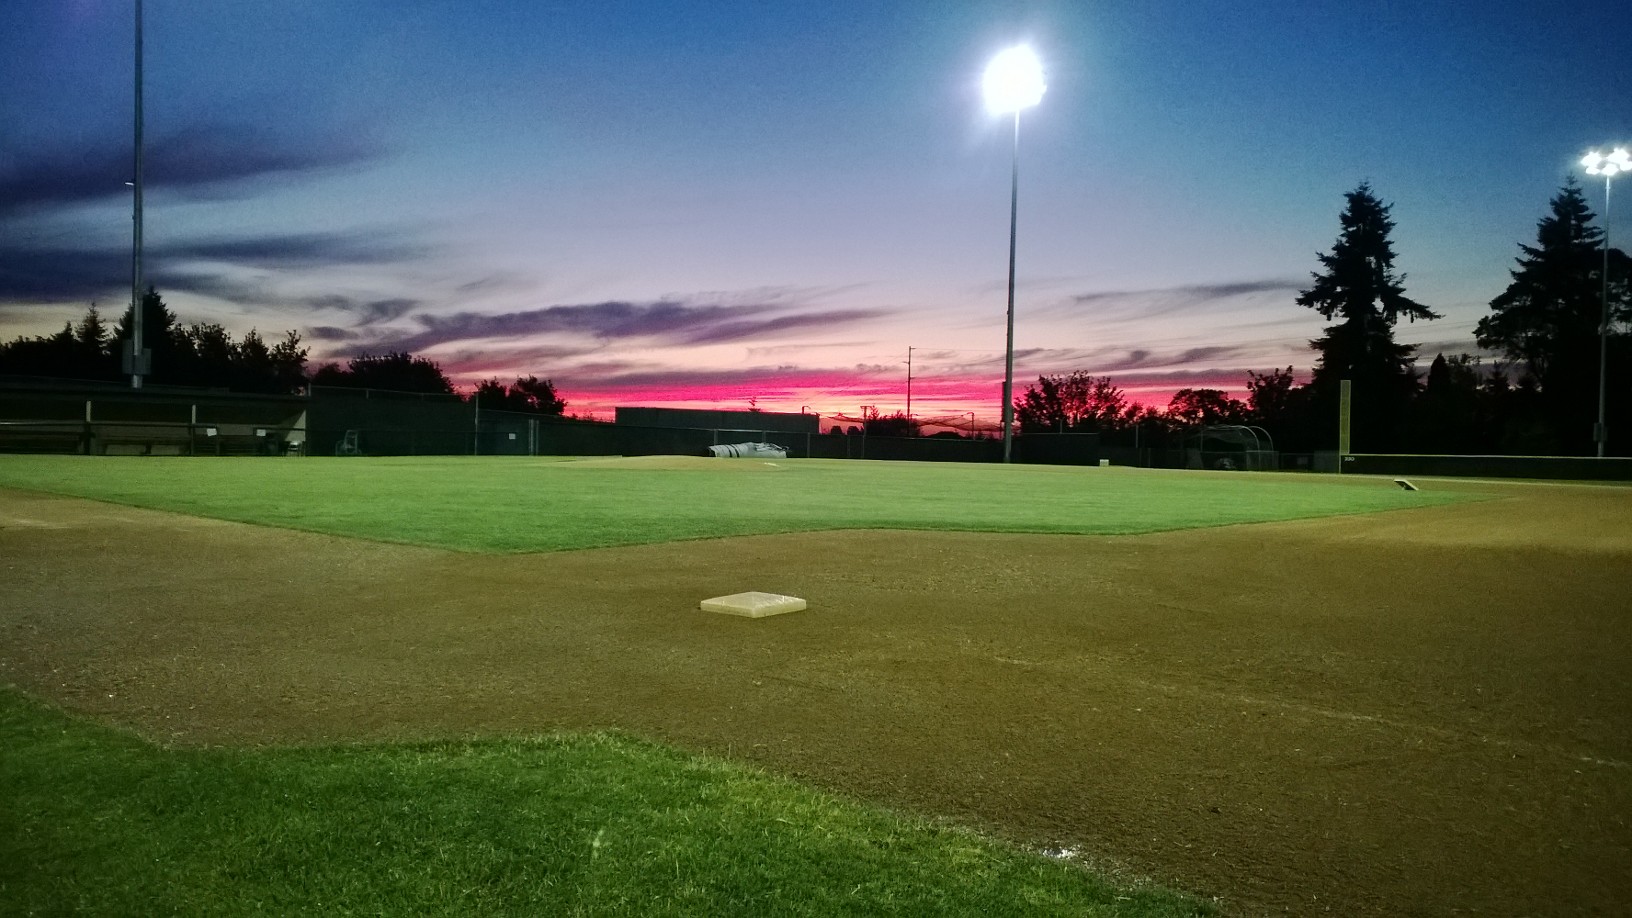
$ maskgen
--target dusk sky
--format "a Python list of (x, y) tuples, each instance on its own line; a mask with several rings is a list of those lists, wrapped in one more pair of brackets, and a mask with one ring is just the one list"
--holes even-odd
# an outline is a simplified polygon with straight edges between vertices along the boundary
[[(1161, 405), (1181, 386), (1242, 390), (1247, 373), (1292, 365), (1306, 379), (1323, 320), (1292, 302), (1336, 237), (1344, 194), (1366, 180), (1393, 209), (1395, 246), (1408, 294), (1446, 317), (1397, 330), (1425, 354), (1474, 352), (1473, 328), (1581, 154), (1632, 138), (1632, 16), (1603, 3), (1125, 0), (1058, 2), (564, 2), (495, 0), (145, 0), (146, 274), (183, 322), (218, 321), (234, 333), (300, 331), (313, 363), (402, 350), (435, 359), (459, 386), (532, 374), (553, 379), (572, 412), (608, 417), (614, 404), (837, 412), (905, 409), (908, 347), (913, 350), (913, 414), (998, 416), (1003, 365), (1012, 121), (985, 113), (980, 74), (995, 51), (1028, 41), (1044, 62), (1049, 89), (1021, 121), (1015, 390), (1046, 372), (1109, 375), (1138, 400)], [(95, 301), (111, 323), (130, 301), (133, 0), (0, 0), (0, 338), (52, 333)], [(1611, 241), (1632, 243), (1632, 182), (1617, 187)], [(1602, 212), (1602, 182), (1583, 182), (1594, 212)]]

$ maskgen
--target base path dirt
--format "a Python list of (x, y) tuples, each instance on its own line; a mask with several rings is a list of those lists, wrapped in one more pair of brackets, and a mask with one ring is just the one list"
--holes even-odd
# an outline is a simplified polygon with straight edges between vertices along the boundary
[[(899, 810), (944, 817), (1217, 898), (1232, 914), (1626, 914), (1632, 886), (1632, 488), (1490, 484), (1495, 501), (1352, 517), (1121, 538), (834, 531), (501, 558), (372, 543), (0, 490), (0, 681), (170, 744), (368, 741), (613, 727), (746, 762)], [(808, 611), (757, 620), (699, 612), (699, 600), (750, 589), (803, 597)]]

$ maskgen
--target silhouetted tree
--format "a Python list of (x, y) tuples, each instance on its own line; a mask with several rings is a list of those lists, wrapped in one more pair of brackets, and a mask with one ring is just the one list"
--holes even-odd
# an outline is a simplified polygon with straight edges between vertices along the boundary
[(1484, 389), (1484, 376), (1478, 359), (1470, 355), (1456, 355), (1448, 359), (1441, 353), (1431, 362), (1422, 391), (1413, 404), (1407, 444), (1413, 452), (1440, 454), (1486, 453), (1497, 449), (1497, 441)]
[[(144, 348), (153, 353), (152, 371), (147, 378), (152, 384), (218, 387), (234, 391), (279, 394), (299, 392), (305, 385), (306, 348), (300, 347), (300, 335), (291, 330), (279, 344), (270, 348), (253, 328), (239, 343), (219, 324), (201, 322), (182, 327), (152, 287), (144, 297)], [(77, 326), (70, 323), (54, 335), (0, 344), (0, 374), (35, 375), (69, 379), (112, 381), (122, 379), (121, 359), (133, 330), (133, 314), (129, 306), (111, 333), (94, 303)]]
[(1036, 386), (1029, 385), (1015, 403), (1015, 417), (1020, 423), (1022, 432), (1105, 432), (1129, 428), (1137, 409), (1108, 377), (1097, 377), (1078, 370), (1069, 374), (1039, 376)]
[(1285, 451), (1308, 451), (1314, 448), (1315, 440), (1310, 431), (1310, 392), (1308, 387), (1296, 385), (1291, 367), (1276, 369), (1262, 375), (1249, 370), (1248, 375), (1245, 422), (1264, 428), (1272, 437), (1278, 449)]
[[(150, 286), (142, 298), (143, 322), (143, 348), (151, 354), (151, 374), (147, 377), (153, 383), (170, 384), (181, 382), (175, 369), (179, 351), (185, 348), (175, 314), (166, 306), (156, 289)], [(122, 361), (129, 348), (129, 343), (134, 333), (134, 307), (127, 306), (115, 328), (113, 350), (116, 360)]]
[(1240, 424), (1244, 422), (1247, 411), (1246, 404), (1229, 396), (1221, 390), (1205, 388), (1197, 389), (1187, 388), (1176, 391), (1164, 412), (1168, 420), (1182, 427), (1197, 427), (1224, 424)]
[(301, 338), (297, 331), (291, 330), (286, 332), (284, 340), (273, 346), (270, 351), (275, 392), (292, 393), (301, 391), (307, 386), (306, 367), (309, 350), (301, 346)]
[(230, 386), (235, 375), (233, 363), (237, 348), (226, 329), (218, 323), (196, 323), (175, 329), (173, 352), (163, 368), (155, 366), (155, 379), (186, 386)]
[(567, 402), (560, 398), (552, 382), (547, 379), (541, 380), (531, 375), (524, 379), (518, 378), (512, 387), (512, 391), (521, 391), (529, 406), (529, 410), (545, 415), (560, 416), (564, 411)]
[(316, 385), (356, 388), (371, 388), (407, 392), (438, 393), (453, 394), (453, 385), (434, 361), (404, 353), (392, 352), (381, 356), (363, 355), (350, 359), (346, 367), (342, 368), (334, 363), (325, 364), (313, 374), (311, 382)]
[[(1550, 213), (1537, 223), (1537, 245), (1522, 245), (1510, 285), (1489, 303), (1492, 314), (1481, 319), (1476, 328), (1477, 343), (1519, 362), (1535, 383), (1538, 396), (1550, 418), (1555, 441), (1564, 452), (1585, 452), (1592, 446), (1592, 431), (1596, 416), (1599, 363), (1599, 332), (1603, 307), (1603, 230), (1590, 224), (1594, 218), (1581, 189), (1571, 177), (1550, 203)], [(1625, 322), (1632, 314), (1632, 298), (1627, 285), (1626, 254), (1611, 248), (1610, 304), (1613, 321)]]
[(238, 344), (231, 356), (232, 384), (236, 391), (261, 391), (257, 386), (258, 381), (275, 379), (275, 371), (270, 350), (256, 328), (252, 328)]
[(1440, 317), (1427, 307), (1405, 296), (1402, 274), (1396, 274), (1393, 266), (1395, 257), (1389, 235), (1395, 224), (1390, 218), (1391, 207), (1382, 203), (1365, 182), (1346, 195), (1347, 206), (1340, 216), (1341, 232), (1330, 253), (1318, 255), (1324, 271), (1312, 274), (1313, 285), (1299, 294), (1297, 304), (1317, 310), (1324, 318), (1339, 320), (1309, 345), (1321, 354), (1314, 368), (1312, 383), (1316, 416), (1333, 418), (1331, 440), (1335, 440), (1335, 421), (1341, 380), (1351, 380), (1354, 394), (1352, 425), (1355, 448), (1379, 452), (1395, 448), (1398, 428), (1418, 384), (1412, 368), (1415, 346), (1396, 343), (1393, 330), (1398, 320), (1434, 319)]
[(118, 366), (116, 357), (110, 349), (112, 333), (103, 320), (96, 305), (92, 303), (74, 332), (79, 349), (79, 364), (75, 378), (96, 379), (113, 379), (117, 374)]
[(24, 338), (20, 336), (12, 342), (0, 346), (0, 374), (38, 376), (64, 376), (63, 369), (72, 364), (78, 354), (71, 323), (61, 331), (49, 337)]
[(12, 342), (0, 345), (0, 374), (109, 381), (117, 378), (117, 359), (110, 349), (109, 332), (96, 306), (92, 304), (77, 326), (66, 322), (63, 329), (53, 335), (30, 338), (19, 337)]
[(483, 410), (498, 410), (557, 416), (563, 415), (566, 404), (558, 395), (551, 381), (530, 376), (526, 378), (517, 378), (513, 385), (507, 387), (496, 378), (492, 378), (479, 384), (473, 396)]
[(864, 422), (866, 435), (886, 437), (917, 437), (921, 435), (921, 430), (917, 421), (909, 417), (902, 411), (898, 411), (891, 415), (881, 416), (876, 409), (868, 409)]
[(473, 398), (479, 407), (486, 410), (515, 411), (523, 410), (518, 402), (512, 402), (509, 389), (496, 378), (491, 378), (478, 384), (473, 394)]

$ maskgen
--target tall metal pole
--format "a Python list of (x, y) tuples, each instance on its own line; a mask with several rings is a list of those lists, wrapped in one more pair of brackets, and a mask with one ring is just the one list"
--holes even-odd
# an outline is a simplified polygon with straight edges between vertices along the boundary
[(1014, 341), (1014, 303), (1016, 268), (1016, 249), (1018, 178), (1019, 108), (1014, 111), (1014, 136), (1011, 193), (1011, 222), (1008, 285), (1007, 330), (1002, 412), (1003, 426), (1003, 463), (1011, 463), (1013, 427), (1013, 363)]
[(131, 388), (139, 390), (142, 386), (142, 377), (147, 368), (143, 365), (144, 337), (142, 278), (143, 222), (143, 44), (142, 30), (143, 18), (142, 0), (135, 0), (134, 172), (132, 290), (132, 334), (130, 345)]
[(1606, 399), (1607, 385), (1607, 344), (1610, 320), (1609, 305), (1609, 254), (1610, 248), (1609, 235), (1611, 175), (1605, 174), (1605, 195), (1602, 280), (1603, 286), (1602, 313), (1600, 331), (1600, 362), (1597, 423), (1595, 428), (1596, 454), (1599, 459), (1606, 456), (1607, 431)]
[(912, 355), (914, 348), (909, 346), (908, 352), (907, 371), (907, 386), (906, 409), (906, 415), (910, 419), (912, 415), (911, 406), (912, 380)]

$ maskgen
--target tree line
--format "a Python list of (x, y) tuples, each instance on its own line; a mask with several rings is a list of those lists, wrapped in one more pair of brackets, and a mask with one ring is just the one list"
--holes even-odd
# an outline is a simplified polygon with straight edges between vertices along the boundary
[[(181, 324), (152, 288), (143, 297), (143, 343), (155, 369), (152, 380), (158, 384), (224, 388), (239, 392), (275, 394), (297, 391), (306, 384), (305, 367), (308, 352), (294, 330), (270, 346), (254, 328), (238, 341), (218, 323)], [(55, 335), (16, 339), (0, 346), (0, 374), (113, 382), (128, 377), (130, 370), (125, 358), (134, 330), (134, 311), (128, 305), (116, 325), (110, 329), (93, 303), (78, 324), (68, 323)]]
[(1110, 378), (1079, 372), (1041, 377), (1015, 400), (1016, 417), (1022, 431), (1100, 432), (1108, 444), (1161, 446), (1181, 431), (1215, 424), (1248, 424), (1265, 428), (1281, 450), (1298, 452), (1336, 448), (1342, 381), (1351, 383), (1351, 447), (1358, 452), (1585, 454), (1593, 450), (1598, 407), (1600, 323), (1607, 323), (1606, 374), (1610, 453), (1632, 454), (1632, 337), (1621, 330), (1632, 317), (1627, 254), (1603, 247), (1604, 235), (1573, 177), (1562, 187), (1539, 222), (1535, 245), (1523, 244), (1508, 287), (1493, 299), (1475, 331), (1476, 344), (1501, 356), (1488, 365), (1470, 354), (1436, 355), (1425, 374), (1416, 371), (1417, 347), (1395, 340), (1398, 322), (1439, 319), (1439, 314), (1405, 295), (1404, 276), (1395, 270), (1390, 210), (1365, 182), (1346, 196), (1339, 236), (1295, 301), (1332, 322), (1309, 346), (1317, 355), (1308, 384), (1297, 384), (1292, 367), (1248, 374), (1245, 401), (1217, 389), (1180, 389), (1164, 409), (1135, 406)]
[[(151, 356), (151, 373), (145, 378), (154, 385), (211, 388), (253, 394), (300, 394), (315, 386), (459, 395), (437, 362), (407, 353), (362, 354), (344, 363), (327, 362), (308, 372), (309, 352), (297, 331), (289, 330), (272, 346), (253, 328), (239, 340), (217, 323), (182, 324), (152, 286), (143, 296), (143, 347)], [(0, 343), (0, 374), (111, 382), (129, 378), (131, 368), (125, 358), (134, 332), (133, 309), (127, 306), (117, 324), (110, 329), (93, 303), (78, 324), (68, 322), (58, 333)], [(471, 396), (481, 408), (560, 416), (566, 407), (550, 380), (529, 376), (507, 385), (494, 378), (482, 382)]]

